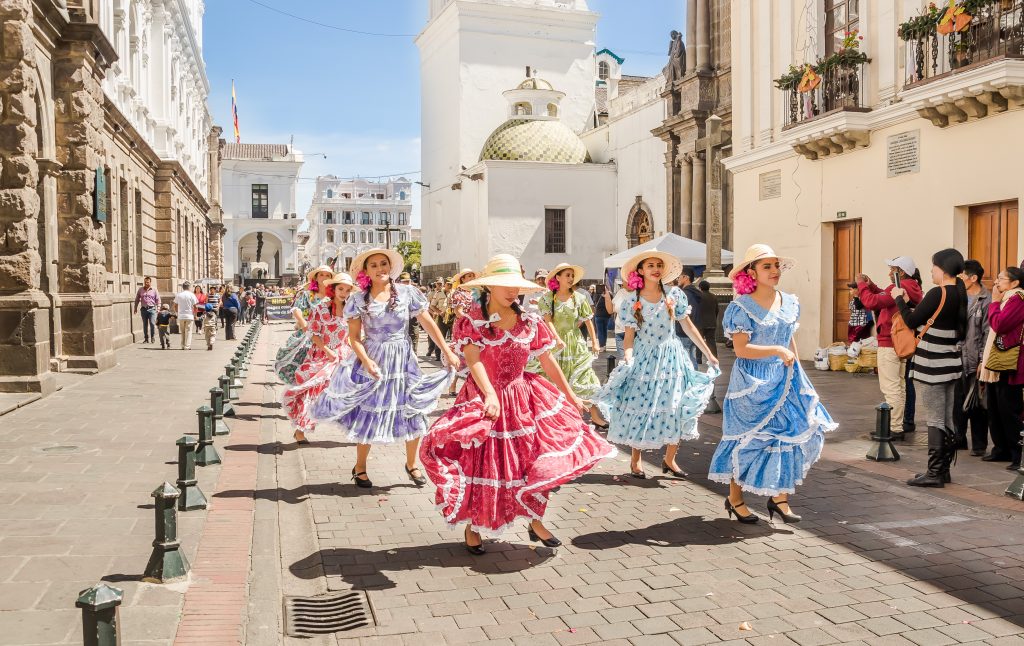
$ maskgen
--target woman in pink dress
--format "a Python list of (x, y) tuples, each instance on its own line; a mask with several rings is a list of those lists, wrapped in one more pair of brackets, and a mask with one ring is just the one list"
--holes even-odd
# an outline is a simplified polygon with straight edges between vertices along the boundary
[(346, 300), (355, 286), (351, 277), (345, 273), (338, 273), (323, 282), (326, 287), (326, 298), (314, 306), (309, 315), (308, 328), (311, 335), (312, 345), (303, 362), (295, 373), (295, 385), (286, 389), (283, 395), (283, 405), (289, 418), (295, 425), (294, 439), (301, 444), (308, 443), (304, 434), (315, 431), (315, 423), (310, 414), (310, 408), (320, 394), (328, 385), (334, 372), (352, 357), (352, 350), (348, 342), (348, 324), (343, 315)]
[[(466, 522), (465, 547), (473, 554), (484, 554), (481, 533), (495, 537), (521, 519), (526, 521), (529, 538), (554, 548), (562, 543), (541, 523), (551, 490), (592, 469), (601, 459), (613, 456), (617, 451), (584, 422), (580, 414), (588, 408), (573, 392), (550, 352), (556, 340), (540, 317), (523, 313), (517, 300), (520, 294), (543, 288), (522, 278), (519, 261), (504, 253), (490, 259), (480, 278), (465, 286), (482, 288), (479, 303), (471, 306), (466, 316), (459, 319), (453, 331), (453, 347), (464, 357), (470, 373), (452, 408), (435, 422), (420, 448), (420, 458), (431, 480), (437, 485), (435, 500), (449, 526)], [(528, 360), (537, 356), (551, 382), (539, 375), (523, 371)]]

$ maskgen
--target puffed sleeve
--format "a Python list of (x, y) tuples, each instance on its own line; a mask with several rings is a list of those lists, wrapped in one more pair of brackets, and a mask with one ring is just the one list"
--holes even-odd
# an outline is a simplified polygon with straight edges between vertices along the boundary
[(587, 298), (574, 293), (574, 297), (577, 302), (577, 325), (585, 321), (593, 318), (593, 310)]
[(405, 286), (404, 290), (409, 300), (409, 311), (411, 316), (415, 317), (422, 311), (426, 310), (428, 306), (427, 301), (423, 294), (416, 288)]
[(452, 330), (452, 346), (454, 351), (459, 355), (463, 355), (465, 346), (471, 344), (483, 348), (485, 345), (480, 329), (483, 324), (482, 317), (482, 313), (479, 306), (473, 306), (466, 316), (457, 319)]
[(346, 301), (345, 309), (343, 314), (346, 319), (350, 319), (361, 318), (366, 312), (365, 292), (360, 291), (354, 291)]
[(634, 316), (634, 305), (638, 303), (636, 294), (631, 292), (623, 300), (618, 310), (617, 315), (619, 322), (626, 328), (640, 329)]
[(741, 333), (751, 335), (755, 328), (755, 323), (748, 313), (735, 301), (729, 304), (723, 317), (723, 330), (726, 337), (731, 339), (734, 334)]
[(555, 348), (556, 342), (554, 335), (552, 334), (548, 325), (543, 320), (534, 320), (535, 333), (529, 345), (530, 357), (535, 358)]
[(692, 310), (684, 291), (677, 287), (673, 287), (669, 292), (669, 296), (674, 302), (674, 315), (676, 319), (681, 319), (690, 315)]

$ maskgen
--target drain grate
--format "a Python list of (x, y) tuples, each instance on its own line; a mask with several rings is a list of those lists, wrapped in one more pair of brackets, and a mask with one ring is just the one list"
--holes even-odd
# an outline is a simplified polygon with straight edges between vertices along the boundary
[(289, 636), (298, 637), (347, 631), (375, 625), (374, 615), (366, 593), (349, 591), (309, 597), (285, 597), (285, 619), (286, 631)]

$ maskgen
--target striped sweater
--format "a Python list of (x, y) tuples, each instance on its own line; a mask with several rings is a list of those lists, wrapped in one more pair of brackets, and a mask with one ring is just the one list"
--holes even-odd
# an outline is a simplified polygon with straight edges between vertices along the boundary
[[(943, 288), (935, 287), (928, 292), (917, 306), (912, 309), (903, 298), (895, 299), (907, 327), (918, 330), (924, 326), (931, 317), (935, 317), (934, 323), (923, 336), (914, 355), (910, 377), (924, 383), (944, 383), (960, 378), (963, 373), (962, 353), (961, 346), (965, 321), (960, 321), (961, 303), (964, 297), (953, 284)], [(941, 311), (937, 312), (941, 299), (940, 289), (945, 289), (946, 297)]]

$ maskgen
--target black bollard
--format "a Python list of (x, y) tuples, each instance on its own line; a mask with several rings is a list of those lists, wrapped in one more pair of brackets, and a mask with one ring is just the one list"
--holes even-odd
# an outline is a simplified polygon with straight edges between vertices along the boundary
[[(1013, 482), (1008, 487), (1005, 491), (1005, 495), (1013, 497), (1019, 500), (1024, 500), (1024, 462), (1022, 462), (1022, 466), (1017, 469), (1017, 476)], [(1024, 430), (1021, 433), (1021, 441), (1024, 445)]]
[(226, 435), (230, 434), (230, 429), (224, 421), (224, 394), (222, 389), (214, 387), (210, 389), (210, 406), (214, 412), (214, 427), (213, 436)]
[(74, 605), (82, 610), (83, 642), (85, 646), (120, 646), (121, 642), (118, 632), (119, 614), (119, 608), (123, 599), (123, 590), (104, 583), (100, 583), (81, 592)]
[(611, 372), (615, 369), (616, 365), (616, 358), (613, 354), (607, 357), (607, 374), (611, 375)]
[(196, 409), (198, 421), (199, 438), (195, 456), (195, 464), (202, 467), (221, 463), (221, 459), (214, 446), (213, 433), (213, 409), (207, 406), (202, 406)]
[(228, 378), (222, 375), (218, 379), (219, 389), (221, 390), (223, 398), (223, 416), (228, 417), (235, 417), (235, 411), (228, 396), (229, 391)]
[(153, 583), (165, 583), (186, 577), (189, 565), (177, 538), (177, 518), (176, 501), (180, 493), (169, 483), (165, 482), (151, 494), (155, 501), (155, 536), (152, 553), (144, 572), (143, 581)]
[(866, 455), (866, 459), (877, 461), (898, 461), (901, 457), (892, 442), (890, 425), (891, 417), (891, 406), (885, 402), (876, 407), (876, 432), (870, 437), (878, 444)]
[(195, 470), (196, 464), (196, 458), (197, 440), (189, 436), (184, 436), (175, 442), (178, 447), (178, 478), (176, 483), (180, 492), (177, 506), (179, 511), (189, 511), (199, 509), (206, 509), (208, 502), (202, 491), (198, 487)]

